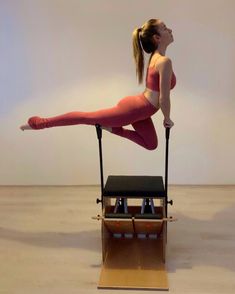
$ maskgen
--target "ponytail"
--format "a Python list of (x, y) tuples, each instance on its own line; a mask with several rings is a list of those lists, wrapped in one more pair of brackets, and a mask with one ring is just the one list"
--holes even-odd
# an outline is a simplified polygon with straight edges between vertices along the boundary
[(133, 56), (135, 61), (136, 69), (136, 75), (138, 78), (138, 82), (140, 85), (143, 81), (144, 62), (144, 57), (143, 50), (141, 44), (140, 37), (141, 29), (139, 28), (137, 29), (135, 29), (133, 33)]
[(151, 61), (151, 58), (155, 51), (158, 47), (154, 42), (152, 37), (156, 34), (159, 35), (158, 30), (158, 19), (151, 19), (145, 23), (142, 27), (143, 28), (136, 28), (133, 32), (132, 36), (133, 46), (133, 55), (135, 63), (136, 69), (136, 75), (138, 78), (138, 82), (140, 85), (143, 81), (144, 63), (144, 52), (148, 53), (148, 54), (152, 53), (150, 59)]

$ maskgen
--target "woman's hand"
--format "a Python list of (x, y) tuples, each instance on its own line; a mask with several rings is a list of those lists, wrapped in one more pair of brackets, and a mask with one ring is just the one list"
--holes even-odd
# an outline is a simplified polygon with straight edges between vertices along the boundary
[(167, 119), (165, 118), (163, 122), (163, 124), (165, 128), (172, 128), (174, 126), (174, 122), (169, 118)]

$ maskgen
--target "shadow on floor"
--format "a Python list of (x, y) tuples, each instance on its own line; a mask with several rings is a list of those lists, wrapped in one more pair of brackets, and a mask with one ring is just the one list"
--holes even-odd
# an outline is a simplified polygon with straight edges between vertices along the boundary
[[(213, 219), (207, 220), (201, 220), (188, 217), (180, 213), (174, 215), (179, 221), (168, 224), (167, 262), (167, 268), (168, 272), (174, 272), (178, 269), (190, 269), (196, 266), (213, 266), (225, 268), (231, 271), (235, 271), (235, 232), (234, 228), (235, 222), (235, 206), (231, 206), (221, 211), (214, 215)], [(0, 228), (0, 238), (2, 239), (14, 241), (38, 247), (53, 248), (74, 248), (88, 250), (97, 252), (101, 252), (101, 235), (100, 230), (96, 230), (72, 232), (42, 232), (38, 233), (26, 232), (10, 229)]]
[(225, 268), (229, 270), (235, 271), (235, 232), (234, 228), (235, 222), (235, 204), (215, 214), (213, 218), (209, 220), (202, 220), (191, 218), (179, 213), (174, 215), (178, 220), (177, 222), (168, 224), (168, 241), (167, 268), (169, 272), (174, 272), (178, 269), (189, 269), (196, 266), (212, 266)]

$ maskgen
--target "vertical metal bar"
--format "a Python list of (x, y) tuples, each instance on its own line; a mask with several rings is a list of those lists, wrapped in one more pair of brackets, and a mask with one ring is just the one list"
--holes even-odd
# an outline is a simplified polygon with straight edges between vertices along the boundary
[(124, 204), (124, 213), (128, 213), (128, 207), (127, 202), (127, 198), (123, 198)]
[(115, 204), (114, 213), (117, 213), (118, 211), (120, 200), (122, 198), (118, 197), (117, 196)]
[(142, 203), (141, 210), (141, 214), (144, 214), (145, 206), (145, 202), (146, 202), (145, 198), (143, 198)]
[(151, 206), (152, 215), (153, 214), (155, 214), (154, 203), (153, 198), (150, 198)]
[(102, 136), (102, 130), (100, 125), (98, 124), (96, 124), (97, 137), (99, 141), (99, 150), (100, 166), (100, 171), (101, 187), (101, 196), (102, 210), (103, 208), (103, 193), (104, 189), (103, 174), (103, 166), (102, 149), (102, 140), (101, 142)]
[(166, 217), (168, 217), (168, 207), (167, 209), (168, 203), (168, 158), (169, 144), (170, 128), (166, 128), (165, 134), (166, 140), (166, 144), (165, 161), (165, 194), (166, 198), (165, 207), (166, 213)]

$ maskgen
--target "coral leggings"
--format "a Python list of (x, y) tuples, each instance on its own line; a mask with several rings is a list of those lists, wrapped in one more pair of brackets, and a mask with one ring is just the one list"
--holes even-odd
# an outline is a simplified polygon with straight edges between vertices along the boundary
[[(143, 93), (138, 95), (125, 97), (120, 100), (117, 105), (111, 108), (90, 112), (80, 112), (76, 111), (53, 117), (47, 118), (41, 118), (37, 116), (32, 117), (27, 121), (31, 128), (36, 129), (40, 129), (61, 126), (81, 124), (92, 125), (98, 124), (104, 127), (112, 127), (112, 133), (130, 140), (149, 150), (153, 150), (157, 148), (158, 142), (157, 135), (152, 121), (151, 116), (157, 112), (157, 110), (145, 97)], [(130, 123), (135, 131), (123, 128), (123, 126), (129, 125)]]

